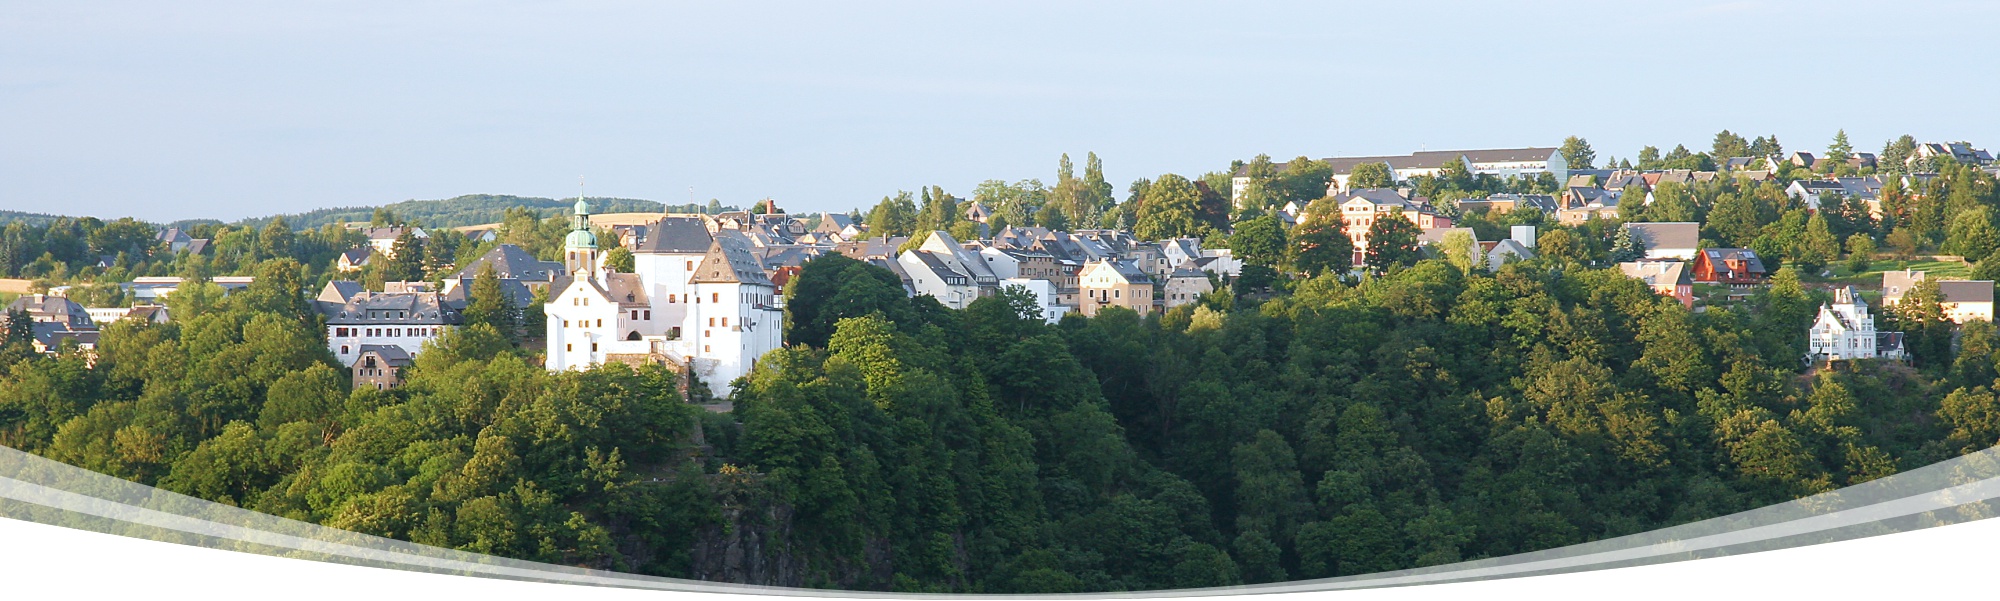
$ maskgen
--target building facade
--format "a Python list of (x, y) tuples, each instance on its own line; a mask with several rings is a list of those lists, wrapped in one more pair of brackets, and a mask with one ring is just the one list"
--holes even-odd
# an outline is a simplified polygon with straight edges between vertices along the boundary
[(547, 316), (547, 369), (554, 370), (586, 369), (611, 362), (667, 365), (687, 371), (718, 396), (729, 396), (731, 382), (751, 371), (762, 355), (783, 345), (783, 307), (775, 285), (763, 271), (752, 244), (738, 231), (719, 229), (713, 221), (697, 216), (663, 216), (649, 227), (634, 251), (634, 273), (618, 273), (602, 265), (586, 202), (578, 200), (571, 233), (565, 238), (564, 273), (551, 284), (551, 301), (542, 307)]

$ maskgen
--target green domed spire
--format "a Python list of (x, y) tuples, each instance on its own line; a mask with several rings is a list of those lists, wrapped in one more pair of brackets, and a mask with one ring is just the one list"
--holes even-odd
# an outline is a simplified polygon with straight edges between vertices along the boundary
[(596, 249), (596, 241), (589, 220), (590, 211), (586, 201), (580, 194), (578, 200), (574, 206), (573, 226), (571, 231), (565, 239), (565, 247), (569, 249)]

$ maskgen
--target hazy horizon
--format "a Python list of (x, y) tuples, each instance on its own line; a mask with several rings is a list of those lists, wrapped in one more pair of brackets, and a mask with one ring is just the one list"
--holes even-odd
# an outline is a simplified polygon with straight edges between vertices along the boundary
[(864, 210), (885, 195), (933, 184), (964, 197), (983, 179), (1054, 181), (1058, 155), (1097, 152), (1121, 198), (1129, 181), (1170, 172), (1194, 176), (1264, 152), (1277, 160), (1467, 148), (1555, 146), (1568, 134), (1587, 137), (1601, 157), (1631, 158), (1642, 144), (1705, 150), (1716, 130), (1778, 136), (1787, 149), (1821, 150), (1844, 127), (1857, 150), (1874, 152), (1895, 135), (2000, 146), (2000, 125), (1976, 115), (1997, 84), (1977, 66), (1977, 46), (2000, 6), (1969, 2), (1908, 2), (1889, 8), (1855, 2), (1695, 2), (1606, 10), (1601, 3), (1296, 5), (1283, 3), (954, 6), (910, 5), (728, 5), (636, 3), (146, 3), (9, 4), (0, 21), (0, 209), (155, 220), (233, 219), (481, 193), (562, 198), (585, 176), (590, 196), (745, 205), (768, 196), (795, 212)]

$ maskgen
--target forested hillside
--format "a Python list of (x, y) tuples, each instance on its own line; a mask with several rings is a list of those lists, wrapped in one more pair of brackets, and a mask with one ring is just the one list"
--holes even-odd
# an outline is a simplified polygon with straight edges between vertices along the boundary
[(618, 366), (553, 375), (484, 324), (457, 331), (422, 354), (400, 390), (355, 390), (322, 345), (297, 262), (265, 260), (251, 289), (227, 297), (177, 296), (171, 324), (109, 326), (93, 367), (79, 352), (40, 358), (13, 340), (0, 353), (0, 443), (117, 476), (292, 518), (446, 547), (567, 564), (715, 580), (842, 588), (977, 592), (1131, 590), (1322, 577), (1517, 553), (1687, 522), (1876, 478), (2000, 441), (1994, 330), (1981, 322), (1966, 326), (1956, 355), (1936, 307), (1915, 306), (1893, 325), (1930, 347), (1915, 367), (1872, 363), (1801, 374), (1802, 333), (1818, 302), (1789, 269), (1748, 303), (1693, 314), (1617, 273), (1553, 259), (1510, 264), (1493, 275), (1431, 260), (1352, 283), (1322, 275), (1264, 301), (1221, 294), (1149, 319), (1121, 310), (1044, 325), (1030, 301), (1007, 293), (952, 312), (927, 297), (907, 298), (893, 273), (831, 254), (810, 263), (789, 290), (792, 348), (767, 356), (735, 392), (733, 413), (711, 413), (684, 401), (675, 373)]

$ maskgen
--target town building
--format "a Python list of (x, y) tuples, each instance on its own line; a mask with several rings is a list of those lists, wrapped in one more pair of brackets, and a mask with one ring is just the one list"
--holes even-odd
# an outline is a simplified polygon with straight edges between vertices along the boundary
[(990, 267), (981, 252), (967, 249), (945, 231), (932, 231), (919, 248), (902, 252), (897, 258), (897, 262), (909, 276), (917, 295), (930, 295), (948, 308), (963, 309), (979, 298), (993, 295), (1000, 279)]
[[(612, 362), (665, 365), (689, 373), (718, 396), (729, 396), (731, 382), (750, 372), (765, 353), (783, 346), (783, 306), (775, 284), (763, 270), (749, 233), (721, 227), (721, 220), (697, 216), (659, 215), (633, 250), (634, 274), (615, 273), (602, 263), (587, 203), (579, 198), (564, 246), (564, 273), (551, 284), (550, 302), (542, 307), (547, 316), (546, 367), (552, 371), (584, 369)], [(740, 224), (755, 225), (758, 218), (746, 213), (733, 219)]]
[(1693, 281), (1700, 283), (1725, 284), (1736, 288), (1741, 288), (1764, 283), (1770, 275), (1760, 258), (1752, 250), (1736, 248), (1709, 248), (1697, 253), (1694, 264)]
[(351, 368), (352, 374), (352, 388), (357, 389), (371, 388), (379, 391), (399, 387), (402, 382), (400, 371), (414, 362), (412, 356), (401, 347), (392, 345), (363, 345), (360, 350), (359, 356)]
[[(1328, 191), (1328, 196), (1351, 191), (1348, 182), (1355, 167), (1364, 164), (1379, 163), (1387, 165), (1397, 183), (1405, 182), (1416, 176), (1437, 176), (1446, 164), (1460, 160), (1465, 162), (1470, 173), (1508, 177), (1537, 176), (1541, 173), (1550, 173), (1559, 182), (1568, 179), (1568, 167), (1558, 148), (1519, 148), (1505, 149), (1426, 151), (1397, 156), (1365, 156), (1319, 159), (1333, 170), (1333, 174)], [(1252, 180), (1246, 165), (1232, 174), (1231, 202), (1240, 208)], [(1274, 166), (1281, 171), (1286, 167), (1281, 164)]]
[(380, 255), (391, 258), (395, 258), (395, 243), (406, 232), (416, 239), (428, 239), (428, 233), (420, 228), (408, 226), (383, 226), (381, 227), (361, 227), (357, 230), (368, 240), (368, 244)]
[(357, 247), (342, 252), (336, 260), (336, 269), (341, 272), (348, 273), (357, 271), (369, 264), (373, 253), (373, 247)]
[(1692, 273), (1687, 262), (1676, 260), (1646, 260), (1642, 261), (1618, 263), (1620, 270), (1627, 276), (1642, 281), (1657, 294), (1675, 299), (1688, 308), (1692, 308), (1693, 304), (1692, 286), (1693, 282)]
[[(1941, 307), (1949, 320), (1959, 324), (1974, 320), (1994, 321), (1994, 282), (1986, 280), (1940, 280), (1938, 284)], [(1908, 293), (1928, 277), (1925, 271), (1905, 270), (1883, 272), (1882, 294), (1884, 307), (1897, 306)]]
[(1832, 361), (1885, 358), (1901, 360), (1904, 356), (1900, 332), (1878, 332), (1865, 302), (1851, 285), (1835, 289), (1832, 302), (1822, 305), (1814, 322), (1808, 331), (1809, 357), (1816, 361)]
[(1333, 200), (1339, 204), (1344, 227), (1353, 244), (1354, 264), (1362, 264), (1368, 247), (1370, 228), (1377, 219), (1392, 218), (1407, 219), (1421, 231), (1452, 227), (1452, 219), (1437, 214), (1430, 207), (1428, 199), (1421, 198), (1411, 199), (1396, 190), (1386, 189), (1363, 189), (1335, 196)]
[(1080, 313), (1087, 317), (1095, 317), (1104, 307), (1117, 306), (1133, 310), (1143, 316), (1148, 314), (1154, 307), (1154, 284), (1152, 278), (1143, 270), (1127, 261), (1107, 258), (1098, 260), (1085, 266), (1079, 274), (1079, 288), (1084, 298), (1078, 299)]
[(1214, 290), (1214, 286), (1209, 273), (1194, 267), (1193, 262), (1187, 261), (1164, 276), (1164, 283), (1159, 298), (1163, 309), (1169, 309), (1198, 302), (1202, 296)]
[(1024, 291), (1033, 296), (1042, 313), (1042, 318), (1049, 324), (1057, 323), (1072, 310), (1071, 306), (1062, 303), (1060, 293), (1053, 282), (1042, 279), (1018, 278), (1007, 278), (1000, 280), (999, 287), (1003, 290), (1012, 288)]
[(1692, 222), (1657, 222), (1655, 223), (1628, 223), (1623, 226), (1633, 234), (1645, 250), (1644, 259), (1668, 259), (1695, 260), (1700, 239), (1700, 224)]
[(66, 330), (75, 331), (97, 330), (97, 326), (85, 307), (66, 297), (53, 294), (35, 293), (18, 297), (7, 306), (7, 312), (26, 312), (35, 323), (54, 324)]
[(503, 282), (518, 285), (531, 292), (541, 292), (547, 290), (551, 282), (564, 273), (563, 263), (540, 260), (520, 247), (512, 244), (501, 244), (490, 250), (445, 279), (443, 291), (449, 295), (459, 288), (471, 285), (481, 271), (488, 265), (493, 266), (496, 278)]
[(351, 367), (360, 359), (364, 347), (395, 346), (411, 357), (417, 355), (424, 345), (463, 323), (462, 315), (443, 295), (421, 282), (386, 282), (383, 293), (361, 289), (357, 283), (335, 281), (323, 288), (315, 303), (326, 320), (328, 350), (345, 366)]
[[(120, 283), (120, 287), (126, 295), (138, 303), (160, 303), (184, 284), (183, 278), (175, 276), (146, 276), (134, 278), (131, 282)], [(246, 288), (255, 280), (254, 276), (216, 276), (209, 279), (209, 283), (219, 286), (226, 294)]]

